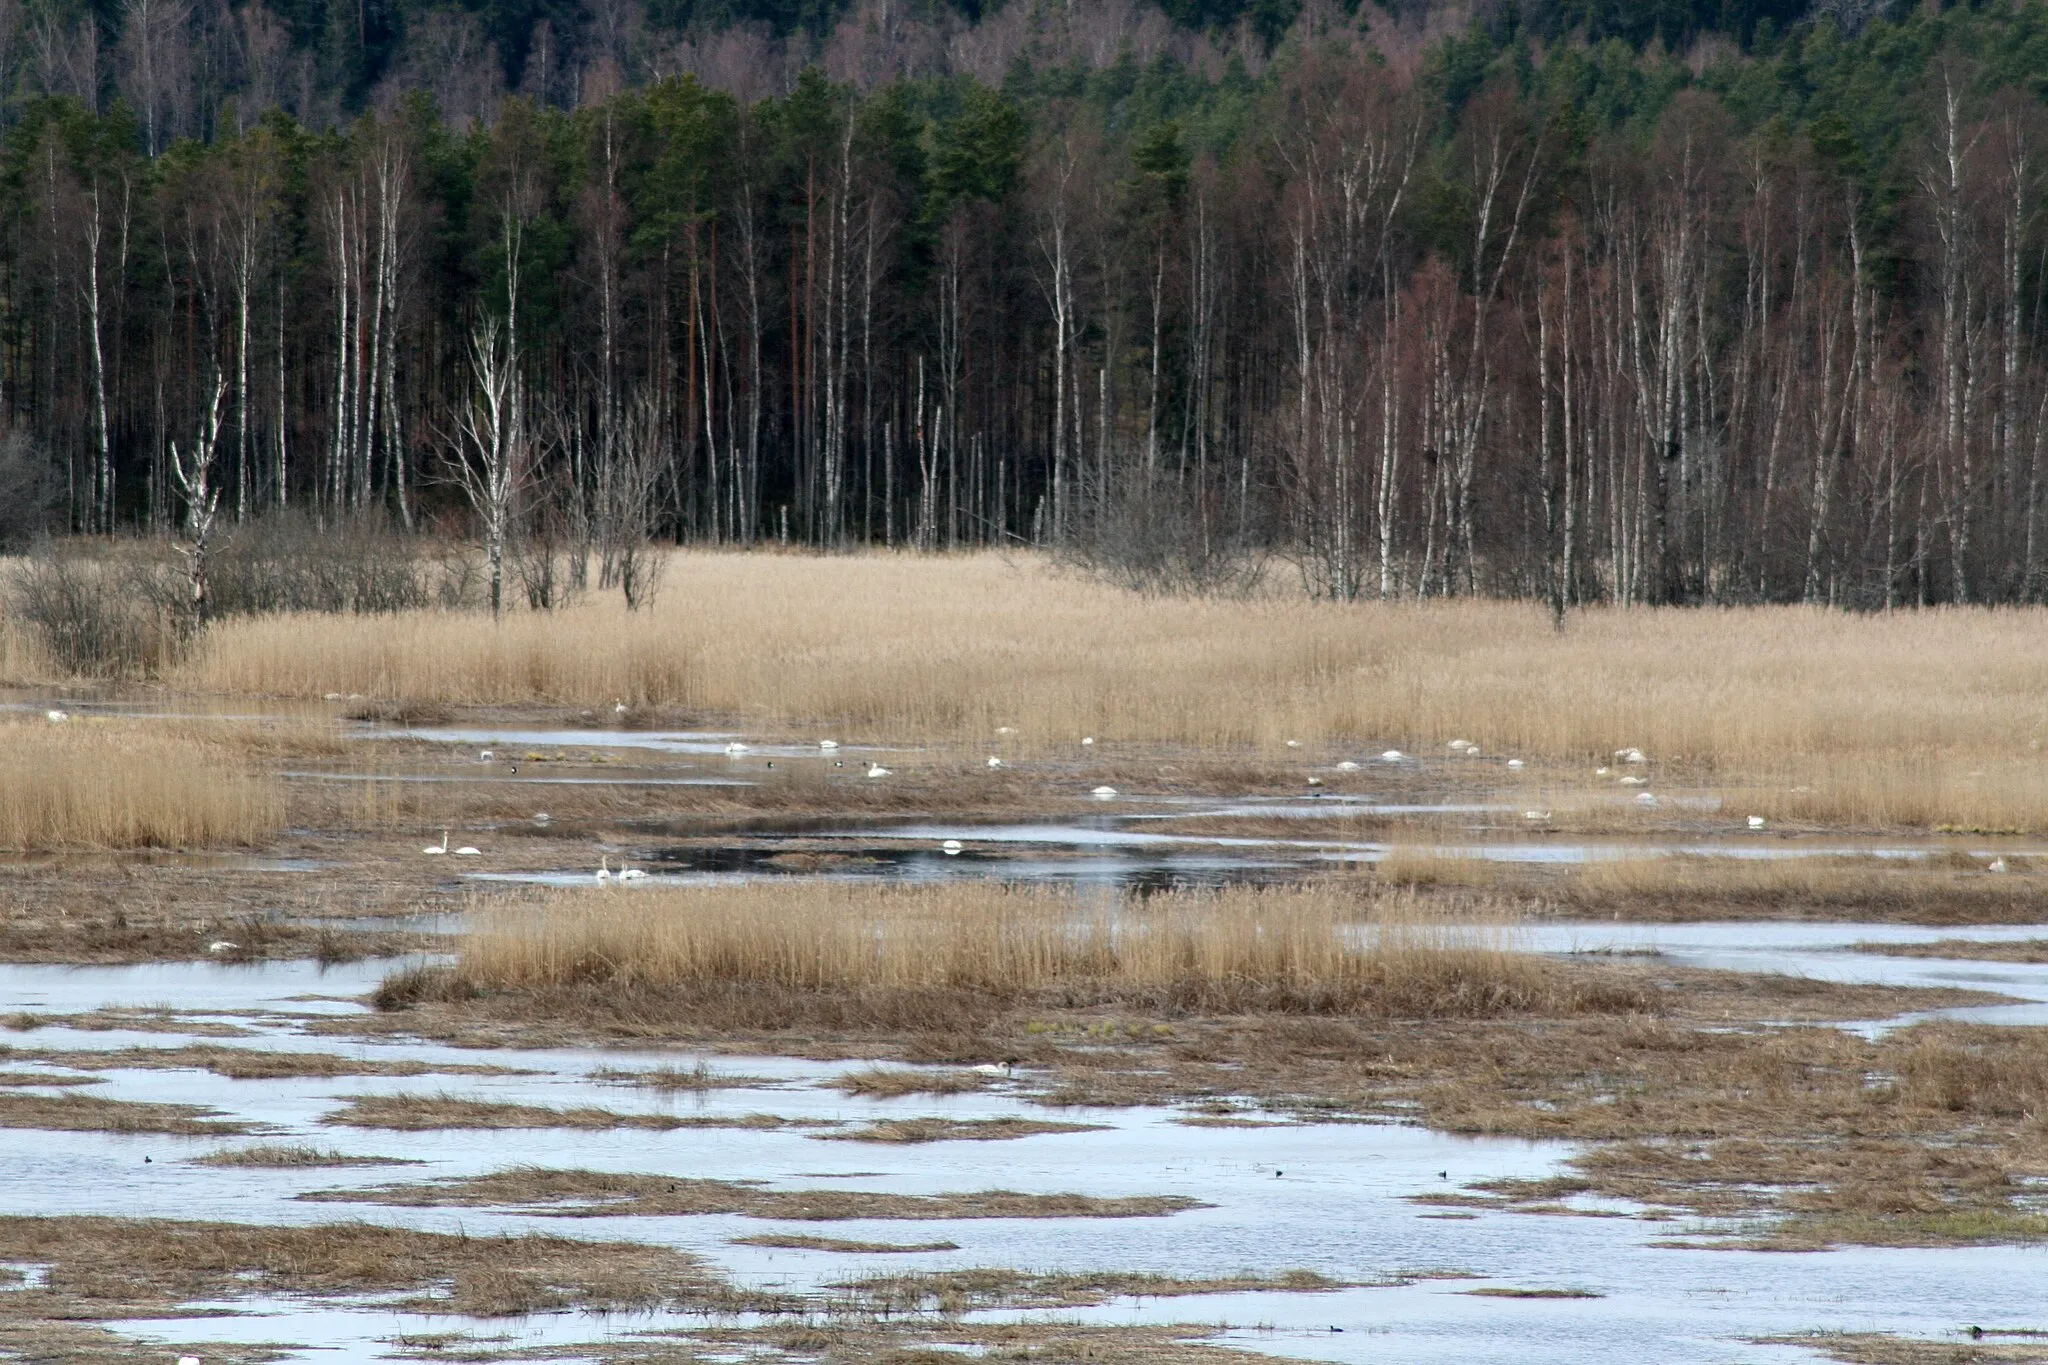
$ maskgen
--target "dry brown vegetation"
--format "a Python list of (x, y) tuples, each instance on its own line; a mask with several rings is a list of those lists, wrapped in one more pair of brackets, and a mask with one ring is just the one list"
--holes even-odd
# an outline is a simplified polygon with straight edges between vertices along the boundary
[(731, 1244), (778, 1249), (811, 1250), (834, 1253), (861, 1254), (929, 1253), (958, 1250), (958, 1244), (948, 1241), (934, 1241), (919, 1243), (891, 1243), (832, 1238), (805, 1234), (769, 1233), (728, 1239)]
[(1954, 1341), (1932, 1341), (1898, 1337), (1886, 1334), (1824, 1333), (1764, 1339), (1761, 1344), (1785, 1344), (1821, 1353), (1825, 1358), (1849, 1365), (2037, 1365), (2048, 1360), (2048, 1345), (2024, 1339), (2041, 1336), (2038, 1332), (2009, 1333), (1986, 1329), (1982, 1337)]
[(834, 1084), (845, 1094), (878, 1098), (894, 1098), (915, 1095), (949, 1095), (974, 1092), (985, 1088), (990, 1078), (976, 1073), (954, 1070), (913, 1070), (883, 1067), (869, 1067), (843, 1074)]
[(1630, 1007), (1640, 998), (1613, 994), (1547, 960), (1510, 951), (1493, 928), (1427, 923), (1403, 916), (1405, 898), (1363, 897), (1335, 887), (1180, 892), (1105, 904), (1067, 892), (978, 883), (931, 887), (812, 883), (647, 890), (624, 895), (578, 890), (480, 913), (454, 967), (417, 970), (386, 982), (378, 999), (384, 1006), (510, 993), (530, 998), (541, 1015), (580, 995), (594, 1008), (665, 1008), (676, 1022), (713, 1019), (742, 1026), (932, 1024), (1037, 998), (1172, 1011), (1311, 1013), (1463, 1017)]
[(535, 1213), (564, 1217), (736, 1214), (754, 1218), (796, 1221), (998, 1218), (1155, 1217), (1204, 1206), (1180, 1196), (1097, 1197), (1075, 1194), (1033, 1194), (1002, 1190), (946, 1193), (924, 1196), (844, 1190), (773, 1190), (754, 1183), (623, 1173), (518, 1167), (481, 1176), (361, 1189), (341, 1189), (303, 1194), (300, 1199), (416, 1207), (516, 1207)]
[(16, 849), (184, 847), (255, 843), (280, 825), (283, 805), (273, 782), (256, 774), (238, 737), (225, 731), (212, 737), (196, 728), (176, 733), (141, 723), (82, 717), (54, 725), (40, 718), (0, 723), (0, 847)]
[(1095, 1305), (1120, 1297), (1174, 1297), (1220, 1293), (1273, 1292), (1325, 1292), (1358, 1285), (1303, 1268), (1274, 1273), (1192, 1278), (1123, 1271), (1030, 1273), (1009, 1268), (978, 1267), (932, 1272), (871, 1275), (827, 1285), (842, 1296), (840, 1309), (882, 1314), (935, 1312), (951, 1316), (999, 1308), (1044, 1310)]
[(859, 1127), (813, 1134), (822, 1140), (909, 1144), (955, 1140), (993, 1141), (1043, 1135), (1101, 1131), (1102, 1125), (1011, 1118), (963, 1119), (924, 1117), (920, 1118), (879, 1120)]
[(595, 1107), (562, 1108), (470, 1099), (451, 1095), (395, 1094), (349, 1096), (344, 1108), (323, 1117), (322, 1124), (360, 1128), (411, 1131), (464, 1128), (485, 1129), (550, 1128), (591, 1129), (635, 1128), (656, 1131), (709, 1128), (775, 1129), (791, 1126), (791, 1121), (765, 1114), (727, 1116), (621, 1112)]
[[(255, 1293), (378, 1293), (411, 1295), (394, 1308), (497, 1316), (572, 1307), (624, 1309), (653, 1307), (730, 1308), (753, 1306), (704, 1273), (695, 1259), (669, 1248), (532, 1235), (495, 1237), (442, 1234), (350, 1223), (289, 1227), (95, 1217), (16, 1217), (0, 1218), (0, 1260), (49, 1266), (44, 1286), (8, 1294), (0, 1310), (10, 1318), (131, 1316), (194, 1299), (229, 1298)], [(783, 1303), (757, 1295), (758, 1305), (772, 1310)]]
[(1876, 922), (1953, 923), (2030, 923), (2042, 918), (2048, 899), (2048, 878), (2031, 871), (1989, 872), (1989, 860), (1954, 851), (1911, 859), (1856, 855), (1820, 855), (1762, 859), (1671, 854), (1601, 859), (1574, 865), (1515, 863), (1464, 855), (1448, 846), (1398, 845), (1371, 872), (1377, 880), (1410, 890), (1448, 912), (1476, 904), (1508, 902), (1532, 917), (1621, 919), (1654, 922), (1716, 919), (1837, 920), (1847, 917)]
[(0, 1091), (0, 1127), (54, 1131), (129, 1133), (154, 1133), (195, 1136), (237, 1136), (253, 1131), (248, 1125), (218, 1116), (218, 1111), (202, 1106), (115, 1100), (75, 1093), (48, 1095)]
[(1227, 601), (1143, 598), (1061, 573), (1034, 556), (783, 556), (691, 552), (671, 562), (671, 582), (690, 584), (632, 623), (610, 602), (503, 621), (433, 612), (383, 617), (271, 617), (216, 624), (177, 681), (202, 690), (317, 698), (333, 690), (410, 703), (610, 705), (614, 698), (796, 733), (823, 726), (842, 737), (1011, 744), (1021, 751), (1064, 751), (1081, 737), (1222, 749), (1277, 748), (1283, 741), (1437, 753), (1452, 736), (1474, 740), (1487, 752), (1591, 765), (1621, 747), (1642, 747), (1660, 774), (1679, 768), (1736, 788), (1744, 807), (1772, 817), (1928, 826), (2048, 828), (2048, 779), (2034, 746), (2048, 741), (2048, 705), (2035, 682), (2048, 664), (2048, 623), (2029, 613), (1967, 610), (1862, 617), (1798, 607), (1669, 612), (1588, 609), (1558, 633), (1535, 605), (1469, 602), (1344, 605), (1277, 598)]
[(1902, 943), (1862, 942), (1854, 945), (1856, 951), (1891, 956), (2005, 962), (2031, 964), (2048, 963), (2048, 939), (1986, 942), (1966, 939), (1943, 939), (1930, 942)]
[(388, 1060), (344, 1057), (334, 1054), (202, 1044), (169, 1047), (134, 1047), (102, 1050), (33, 1049), (0, 1044), (0, 1058), (85, 1068), (168, 1070), (193, 1068), (234, 1080), (274, 1079), (287, 1077), (412, 1076), (431, 1074), (501, 1075), (522, 1074), (507, 1068), (485, 1064), (443, 1063), (431, 1065), (408, 1059)]
[(320, 1149), (309, 1146), (253, 1145), (234, 1148), (226, 1148), (189, 1159), (191, 1164), (219, 1167), (292, 1168), (372, 1167), (422, 1164), (410, 1159), (345, 1154), (333, 1149)]

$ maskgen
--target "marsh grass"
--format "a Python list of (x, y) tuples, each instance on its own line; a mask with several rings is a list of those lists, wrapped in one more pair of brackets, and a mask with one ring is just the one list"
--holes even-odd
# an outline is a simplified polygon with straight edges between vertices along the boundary
[(357, 1202), (403, 1207), (517, 1207), (556, 1217), (734, 1215), (792, 1221), (1106, 1217), (1157, 1217), (1204, 1206), (1182, 1196), (1099, 1197), (1076, 1194), (1036, 1194), (997, 1190), (914, 1195), (844, 1190), (774, 1190), (752, 1183), (641, 1174), (517, 1167), (480, 1176), (422, 1183), (311, 1192), (298, 1198), (318, 1202)]
[(1181, 1277), (1129, 1271), (1053, 1272), (1035, 1273), (1008, 1268), (988, 1267), (917, 1273), (877, 1274), (826, 1285), (842, 1295), (840, 1310), (890, 1314), (935, 1312), (949, 1316), (995, 1309), (1049, 1309), (1091, 1306), (1126, 1297), (1175, 1297), (1206, 1294), (1264, 1292), (1328, 1292), (1354, 1285), (1307, 1269), (1292, 1269), (1269, 1275), (1246, 1274), (1212, 1277)]
[(950, 1241), (931, 1241), (919, 1243), (894, 1243), (832, 1238), (805, 1234), (769, 1233), (727, 1239), (731, 1244), (776, 1249), (807, 1250), (848, 1254), (907, 1254), (941, 1252), (959, 1250), (958, 1244)]
[(894, 1144), (917, 1144), (939, 1141), (1000, 1141), (1033, 1136), (1103, 1131), (1104, 1125), (1013, 1118), (967, 1119), (925, 1117), (921, 1118), (879, 1120), (859, 1127), (814, 1134), (820, 1140), (868, 1142)]
[(345, 1097), (345, 1107), (321, 1118), (324, 1125), (417, 1132), (444, 1129), (529, 1129), (552, 1128), (595, 1130), (636, 1128), (652, 1131), (718, 1128), (772, 1130), (792, 1126), (791, 1121), (767, 1114), (729, 1115), (684, 1115), (622, 1112), (589, 1106), (566, 1108), (478, 1100), (446, 1094), (361, 1095)]
[(346, 1154), (332, 1148), (322, 1149), (304, 1145), (253, 1145), (223, 1149), (190, 1158), (190, 1164), (215, 1167), (244, 1168), (337, 1168), (417, 1165), (423, 1163), (410, 1159)]
[(134, 722), (80, 718), (61, 725), (38, 719), (0, 723), (0, 847), (19, 849), (193, 847), (256, 843), (272, 833), (282, 822), (283, 805), (273, 782), (255, 773), (246, 748), (231, 733), (212, 736), (171, 732)]
[(219, 1116), (218, 1111), (197, 1105), (115, 1100), (73, 1093), (52, 1096), (8, 1091), (0, 1093), (0, 1128), (33, 1129), (49, 1131), (127, 1133), (156, 1133), (189, 1136), (238, 1136), (254, 1131), (246, 1124)]
[(2048, 742), (2048, 616), (2033, 611), (1957, 610), (1867, 616), (1791, 607), (1671, 611), (1576, 611), (1561, 632), (1532, 604), (1477, 602), (1335, 604), (1276, 597), (1230, 600), (1144, 598), (1065, 574), (1036, 556), (804, 556), (689, 553), (673, 557), (670, 582), (689, 585), (633, 619), (611, 601), (494, 623), (480, 616), (426, 612), (375, 617), (279, 616), (217, 623), (173, 678), (200, 691), (315, 697), (338, 690), (400, 704), (628, 706), (726, 717), (756, 728), (869, 739), (1005, 746), (1014, 753), (1071, 753), (1079, 738), (1276, 754), (1287, 739), (1302, 741), (1301, 759), (1359, 756), (1391, 745), (1429, 756), (1460, 736), (1495, 754), (1594, 765), (1624, 746), (1644, 749), (1658, 778), (1685, 772), (1736, 790), (1748, 809), (1776, 818), (2034, 829), (2048, 827), (2048, 780), (2037, 746)]
[(989, 1078), (976, 1073), (953, 1070), (915, 1070), (876, 1066), (845, 1073), (833, 1083), (844, 1094), (880, 1098), (894, 1098), (912, 1095), (950, 1095), (975, 1092), (986, 1088)]
[(1535, 915), (1643, 920), (1692, 920), (1716, 918), (1853, 918), (1931, 923), (2033, 922), (2041, 919), (2048, 878), (2010, 858), (2011, 872), (1989, 872), (1990, 859), (1954, 849), (1919, 858), (1837, 855), (1754, 858), (1676, 854), (1603, 858), (1570, 865), (1515, 863), (1464, 854), (1449, 845), (1396, 845), (1365, 877), (1413, 892), (1442, 914), (1492, 902), (1514, 904)]
[[(586, 1241), (533, 1234), (502, 1236), (436, 1233), (349, 1223), (289, 1227), (147, 1219), (15, 1216), (0, 1219), (0, 1259), (51, 1266), (41, 1297), (72, 1316), (113, 1317), (128, 1309), (155, 1310), (187, 1300), (232, 1298), (255, 1293), (410, 1295), (389, 1305), (395, 1309), (497, 1316), (568, 1308), (641, 1309), (659, 1306), (729, 1308), (744, 1306), (685, 1252), (635, 1243)], [(761, 1303), (771, 1311), (787, 1303)]]
[(787, 1023), (792, 1007), (853, 1019), (941, 1022), (1026, 999), (1141, 1006), (1149, 1010), (1476, 1017), (1531, 1011), (1567, 1012), (1614, 1005), (1556, 963), (1510, 950), (1502, 927), (1427, 922), (1402, 896), (1366, 897), (1338, 888), (1235, 889), (1106, 901), (1063, 890), (1022, 889), (989, 883), (920, 887), (814, 883), (556, 893), (525, 904), (479, 908), (454, 968), (411, 972), (387, 981), (377, 997), (385, 1007), (506, 992), (588, 999), (593, 1009), (665, 1001), (670, 1008), (705, 1017)]

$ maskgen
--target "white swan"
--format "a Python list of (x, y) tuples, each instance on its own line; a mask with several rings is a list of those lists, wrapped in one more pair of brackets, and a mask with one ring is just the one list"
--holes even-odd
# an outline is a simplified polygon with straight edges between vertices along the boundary
[(1098, 799), (1106, 800), (1116, 797), (1119, 793), (1113, 786), (1102, 785), (1092, 789), (1091, 795)]
[(480, 850), (473, 846), (466, 845), (453, 850), (457, 856), (481, 856)]
[(1463, 739), (1454, 739), (1446, 746), (1452, 751), (1461, 753), (1473, 746), (1470, 741)]
[(1514, 770), (1518, 770), (1525, 767), (1525, 761), (1520, 759), (1509, 759), (1506, 766), (1510, 769)]
[(824, 739), (819, 741), (818, 747), (822, 750), (829, 751), (838, 749), (839, 745), (837, 741), (830, 739)]
[(641, 882), (647, 880), (649, 875), (646, 871), (639, 869), (622, 866), (622, 870), (617, 874), (617, 879), (621, 884), (629, 882)]
[(866, 776), (871, 779), (880, 779), (892, 775), (893, 770), (871, 761), (866, 772)]
[(430, 845), (423, 848), (422, 853), (429, 855), (440, 855), (448, 852), (448, 830), (444, 828), (439, 845)]
[(749, 751), (749, 746), (743, 743), (735, 741), (727, 744), (724, 748), (724, 752), (729, 756), (736, 756), (741, 755)]
[(231, 952), (238, 949), (240, 945), (232, 941), (226, 940), (217, 940), (210, 943), (208, 949), (209, 953), (216, 954)]
[(963, 851), (964, 845), (958, 839), (946, 839), (941, 846), (942, 852), (949, 856), (956, 856)]
[(1344, 760), (1336, 765), (1339, 771), (1357, 771), (1360, 766), (1357, 762), (1349, 760)]
[(594, 879), (597, 885), (604, 886), (611, 884), (613, 877), (608, 865), (608, 856), (601, 859), (601, 867), (595, 874)]
[(61, 724), (67, 722), (70, 718), (69, 713), (60, 709), (51, 709), (46, 712), (46, 719), (53, 724)]
[(1083, 738), (1080, 742), (1083, 746), (1093, 746), (1095, 742), (1094, 737), (1088, 736)]
[(1748, 828), (1752, 830), (1763, 830), (1766, 826), (1766, 818), (1760, 815), (1749, 815), (1747, 819)]
[(1397, 749), (1389, 749), (1380, 755), (1381, 760), (1390, 763), (1398, 763), (1404, 760), (1406, 756), (1403, 752)]
[(998, 756), (990, 755), (987, 760), (986, 767), (993, 769), (1004, 767), (1003, 761)]
[(624, 704), (622, 700), (615, 699), (613, 710), (614, 716), (623, 716), (629, 713), (629, 708)]

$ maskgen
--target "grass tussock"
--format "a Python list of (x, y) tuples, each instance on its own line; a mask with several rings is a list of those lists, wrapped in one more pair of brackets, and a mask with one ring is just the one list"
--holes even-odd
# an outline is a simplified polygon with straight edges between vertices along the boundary
[(299, 1169), (392, 1166), (422, 1164), (414, 1160), (388, 1157), (350, 1155), (331, 1148), (322, 1149), (304, 1145), (253, 1145), (216, 1150), (190, 1159), (190, 1164), (215, 1167)]
[(919, 1070), (874, 1066), (844, 1074), (836, 1082), (836, 1088), (848, 1095), (876, 1098), (896, 1098), (913, 1095), (951, 1095), (974, 1092), (985, 1088), (990, 1078), (978, 1073), (954, 1070)]
[(425, 612), (369, 617), (282, 615), (215, 624), (174, 678), (199, 690), (313, 697), (336, 691), (403, 703), (629, 705), (746, 717), (751, 725), (870, 738), (1007, 744), (1020, 751), (1063, 751), (1081, 737), (1239, 749), (1299, 740), (1311, 751), (1440, 753), (1450, 737), (1468, 738), (1488, 753), (1591, 764), (1623, 747), (1733, 783), (1762, 815), (1998, 828), (2048, 826), (2048, 777), (2035, 746), (2048, 741), (2048, 700), (2036, 683), (2048, 665), (2048, 616), (2030, 611), (1964, 610), (1861, 616), (1785, 606), (1703, 611), (1582, 610), (1559, 633), (1535, 604), (1472, 602), (1342, 604), (1280, 599), (1149, 599), (1074, 577), (1031, 555), (802, 557), (689, 552), (673, 558), (670, 582), (689, 585), (634, 619), (611, 601), (493, 623), (482, 616)]
[(274, 783), (250, 770), (245, 749), (231, 737), (169, 732), (138, 723), (77, 719), (56, 725), (40, 718), (0, 724), (0, 848), (27, 849), (186, 847), (253, 844), (272, 833), (283, 821), (283, 805)]
[(882, 1022), (940, 1019), (1025, 999), (1134, 1006), (1164, 1012), (1350, 1014), (1471, 1017), (1616, 1006), (1557, 963), (1509, 950), (1498, 930), (1401, 919), (1403, 898), (1363, 898), (1339, 888), (1232, 889), (1103, 902), (1065, 891), (972, 884), (920, 887), (819, 883), (795, 886), (748, 885), (654, 890), (625, 895), (568, 890), (525, 905), (481, 911), (452, 969), (411, 973), (386, 982), (379, 999), (384, 1006), (507, 992), (611, 1002), (659, 997), (678, 1010), (766, 1027), (828, 1001), (836, 1015)]
[(626, 1173), (518, 1167), (480, 1176), (431, 1182), (313, 1192), (298, 1197), (314, 1202), (357, 1202), (402, 1207), (514, 1207), (558, 1217), (737, 1215), (765, 1219), (799, 1221), (1105, 1217), (1158, 1217), (1204, 1206), (1181, 1196), (1100, 1197), (1075, 1194), (1033, 1194), (1002, 1190), (957, 1192), (926, 1196), (846, 1190), (773, 1190), (754, 1183)]

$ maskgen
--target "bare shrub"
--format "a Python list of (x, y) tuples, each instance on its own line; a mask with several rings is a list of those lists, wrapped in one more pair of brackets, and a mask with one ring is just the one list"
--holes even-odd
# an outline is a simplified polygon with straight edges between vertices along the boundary
[(1264, 576), (1265, 557), (1232, 517), (1170, 478), (1134, 471), (1113, 478), (1107, 487), (1081, 497), (1077, 523), (1063, 547), (1063, 556), (1093, 575), (1142, 593), (1244, 595), (1256, 590)]
[(74, 542), (46, 542), (13, 569), (6, 583), (7, 610), (14, 619), (26, 625), (50, 662), (72, 675), (103, 678), (153, 675), (176, 661), (189, 634), (189, 613), (184, 591), (184, 568), (163, 547), (130, 542), (104, 546)]
[(452, 592), (459, 602), (470, 597), (463, 558), (435, 554), (438, 548), (402, 532), (380, 513), (365, 513), (323, 526), (305, 513), (294, 510), (273, 513), (246, 523), (224, 538), (211, 563), (210, 611), (215, 615), (253, 615), (296, 611), (371, 614), (423, 609), (444, 604)]

